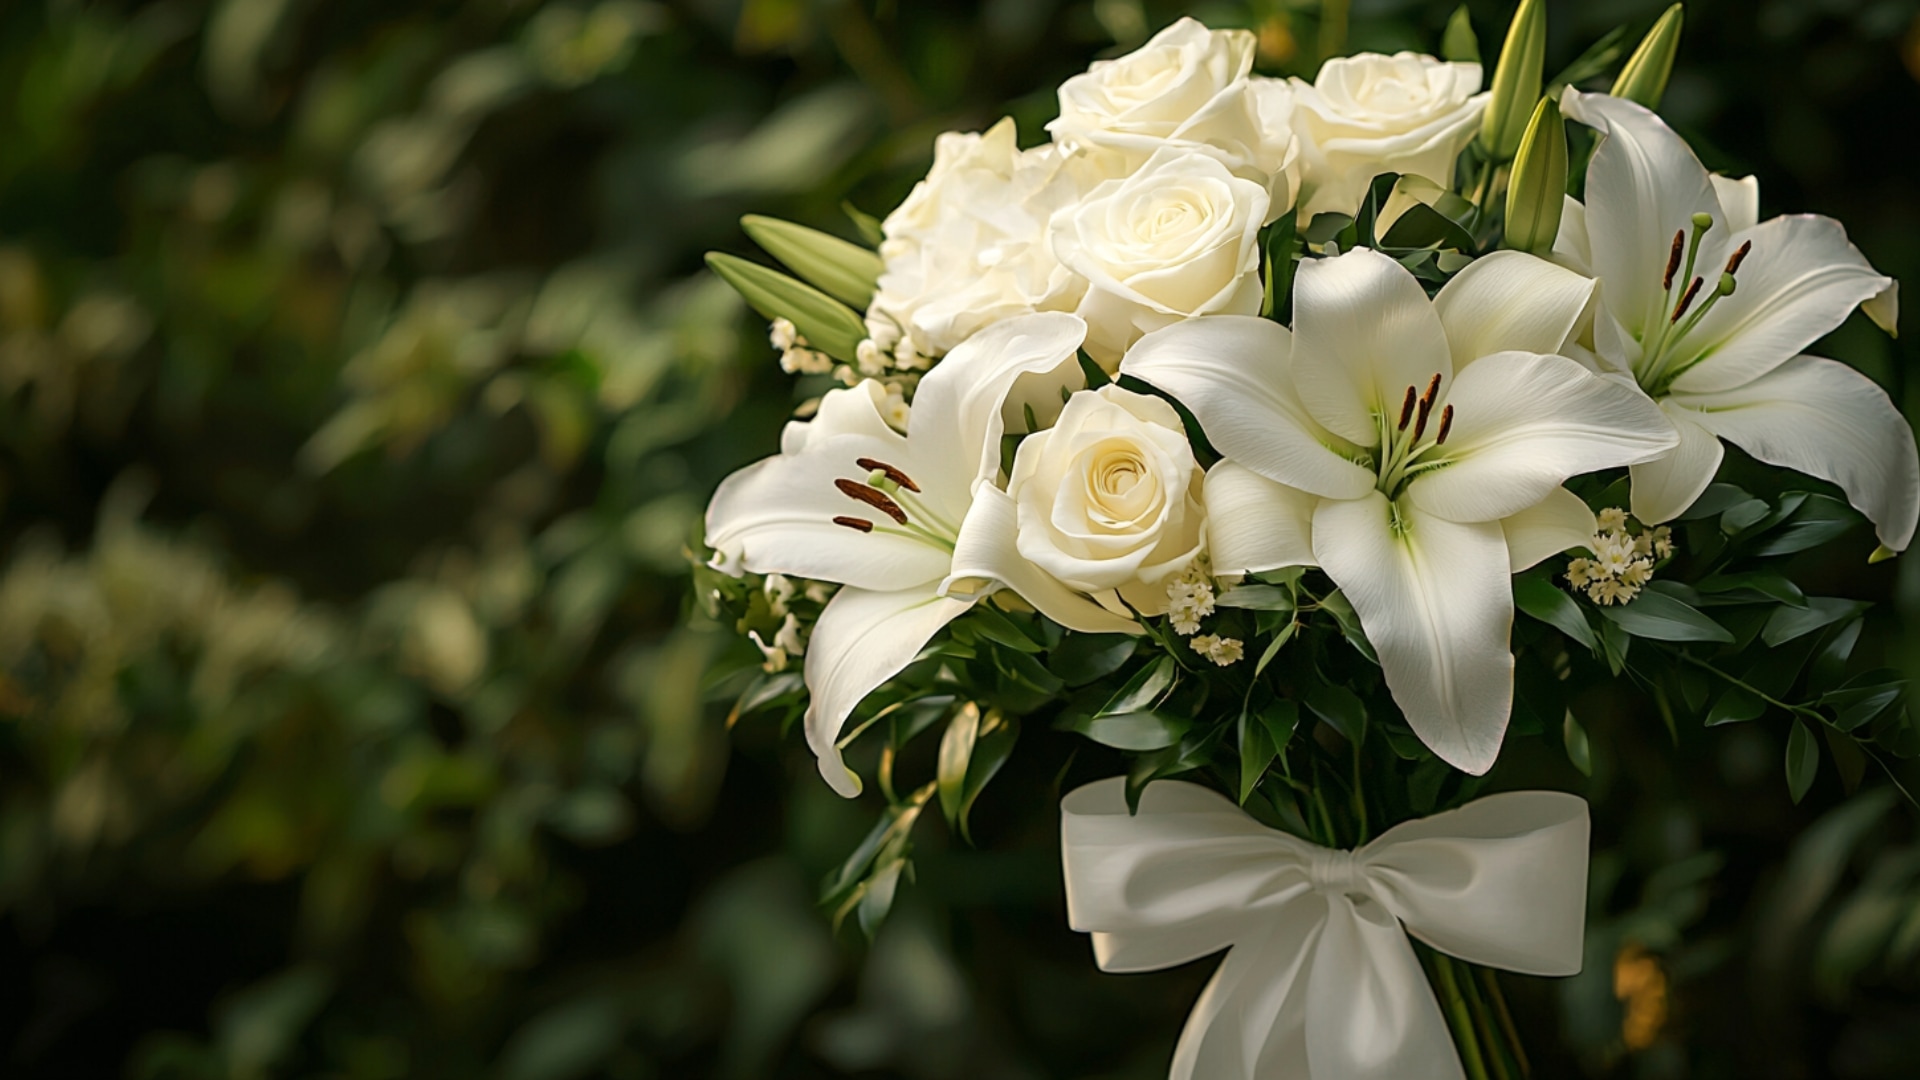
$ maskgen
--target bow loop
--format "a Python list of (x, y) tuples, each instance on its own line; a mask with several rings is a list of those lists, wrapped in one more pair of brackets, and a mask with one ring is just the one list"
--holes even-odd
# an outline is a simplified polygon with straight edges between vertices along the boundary
[(1257, 1076), (1289, 1076), (1323, 1080), (1460, 1080), (1463, 1074), (1443, 1017), (1407, 935), (1412, 933), (1437, 949), (1472, 962), (1535, 974), (1573, 974), (1579, 967), (1583, 933), (1588, 822), (1585, 802), (1565, 793), (1529, 792), (1493, 796), (1453, 811), (1395, 827), (1355, 852), (1323, 848), (1261, 825), (1223, 796), (1193, 784), (1166, 780), (1148, 785), (1135, 815), (1127, 812), (1124, 781), (1117, 778), (1080, 787), (1063, 801), (1063, 861), (1071, 926), (1093, 933), (1096, 958), (1105, 971), (1145, 971), (1181, 964), (1226, 948), (1226, 957), (1194, 1008), (1174, 1056), (1172, 1080), (1252, 1080)]

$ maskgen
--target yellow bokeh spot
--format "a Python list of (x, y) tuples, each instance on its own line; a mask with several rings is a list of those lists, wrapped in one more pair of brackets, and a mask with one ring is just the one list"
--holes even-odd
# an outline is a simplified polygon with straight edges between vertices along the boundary
[(1292, 32), (1288, 18), (1283, 14), (1276, 14), (1261, 24), (1257, 37), (1259, 58), (1264, 65), (1272, 67), (1282, 66), (1294, 58), (1298, 51), (1298, 44)]
[(1621, 1033), (1622, 1040), (1629, 1051), (1645, 1050), (1654, 1043), (1667, 1022), (1669, 1011), (1668, 980), (1658, 958), (1639, 945), (1629, 943), (1617, 953), (1614, 965), (1614, 994), (1624, 1005)]

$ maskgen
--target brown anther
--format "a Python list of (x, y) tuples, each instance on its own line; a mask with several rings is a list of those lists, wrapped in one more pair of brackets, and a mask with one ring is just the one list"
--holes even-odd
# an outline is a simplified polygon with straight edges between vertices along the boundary
[(837, 479), (834, 484), (844, 494), (851, 498), (869, 505), (891, 517), (899, 524), (904, 525), (908, 523), (908, 517), (898, 504), (885, 494), (868, 485), (847, 479)]
[(1676, 273), (1680, 265), (1684, 244), (1684, 230), (1676, 231), (1663, 279), (1663, 290), (1670, 290)]
[(1417, 399), (1417, 390), (1413, 385), (1407, 388), (1396, 430), (1404, 431), (1411, 420)]
[(1703, 285), (1703, 279), (1696, 276), (1690, 284), (1673, 311), (1670, 322), (1677, 323), (1690, 307)]
[(1454, 414), (1454, 406), (1450, 404), (1443, 409), (1435, 441), (1436, 445), (1444, 444), (1449, 434)]
[(852, 529), (862, 533), (870, 533), (874, 528), (873, 522), (864, 519), (848, 516), (836, 516), (831, 520), (834, 524)]
[(893, 465), (866, 457), (856, 459), (857, 466), (870, 472), (877, 471), (884, 473), (892, 482), (912, 492), (919, 493), (921, 490), (909, 476)]
[(1753, 248), (1752, 240), (1747, 240), (1729, 259), (1726, 268), (1727, 274), (1735, 274)]
[(1431, 378), (1425, 393), (1418, 402), (1418, 410), (1414, 428), (1414, 437), (1416, 441), (1422, 437), (1426, 429), (1441, 380), (1441, 375), (1437, 373)]

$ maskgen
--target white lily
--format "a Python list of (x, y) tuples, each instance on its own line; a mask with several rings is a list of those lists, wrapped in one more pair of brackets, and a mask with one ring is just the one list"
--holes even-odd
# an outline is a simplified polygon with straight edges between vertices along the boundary
[(1085, 384), (1075, 355), (1087, 331), (1078, 316), (1046, 312), (1000, 322), (955, 348), (919, 385), (904, 435), (887, 424), (883, 384), (871, 380), (826, 395), (814, 420), (787, 425), (780, 454), (733, 473), (717, 489), (706, 514), (707, 542), (716, 550), (715, 566), (730, 572), (776, 573), (843, 584), (819, 617), (805, 648), (805, 679), (810, 695), (805, 732), (827, 782), (844, 796), (859, 794), (861, 780), (843, 763), (838, 740), (846, 719), (862, 698), (910, 663), (939, 629), (1000, 586), (1012, 589), (1072, 629), (1120, 632), (1134, 627), (1029, 565), (1014, 549), (1014, 507), (997, 485), (1006, 415), (1058, 415), (1062, 390)]
[(1920, 459), (1912, 430), (1886, 394), (1868, 378), (1840, 363), (1800, 352), (1842, 323), (1857, 305), (1891, 334), (1897, 317), (1897, 284), (1872, 268), (1836, 221), (1817, 215), (1793, 215), (1758, 221), (1758, 184), (1709, 174), (1685, 142), (1653, 113), (1628, 100), (1568, 90), (1560, 102), (1564, 114), (1605, 134), (1588, 171), (1585, 206), (1569, 200), (1555, 254), (1560, 261), (1602, 282), (1593, 336), (1599, 367), (1630, 375), (1674, 423), (1681, 441), (1670, 454), (1632, 469), (1632, 507), (1636, 517), (1653, 524), (1683, 513), (1711, 482), (1723, 457), (1723, 437), (1762, 461), (1831, 481), (1875, 524), (1882, 544), (1895, 551), (1909, 545), (1920, 513)]
[(1676, 439), (1658, 410), (1631, 386), (1590, 372), (1558, 352), (1582, 321), (1594, 288), (1581, 276), (1520, 252), (1500, 252), (1472, 263), (1431, 301), (1409, 271), (1378, 251), (1358, 249), (1336, 258), (1304, 263), (1296, 280), (1294, 332), (1263, 319), (1225, 316), (1196, 319), (1149, 334), (1127, 355), (1120, 369), (1169, 393), (1189, 407), (1224, 460), (1209, 472), (1205, 486), (1213, 564), (1217, 570), (1257, 571), (1297, 565), (1319, 566), (1346, 592), (1378, 654), (1389, 688), (1417, 735), (1443, 759), (1475, 775), (1491, 767), (1504, 735), (1512, 701), (1511, 573), (1591, 538), (1594, 515), (1560, 484), (1572, 475), (1654, 458)]

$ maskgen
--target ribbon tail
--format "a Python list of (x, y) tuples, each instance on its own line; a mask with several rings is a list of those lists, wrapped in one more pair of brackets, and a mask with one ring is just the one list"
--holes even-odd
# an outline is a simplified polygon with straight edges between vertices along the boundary
[(1303, 897), (1287, 905), (1283, 916), (1270, 932), (1233, 947), (1195, 1004), (1175, 1051), (1169, 1080), (1254, 1080), (1266, 1077), (1303, 1077), (1307, 1074), (1305, 975), (1324, 922), (1319, 897)]
[(1464, 1080), (1463, 1067), (1434, 993), (1403, 929), (1391, 913), (1374, 901), (1335, 895), (1329, 898), (1329, 913), (1306, 975), (1305, 1032), (1307, 1067), (1298, 1073), (1274, 1073), (1310, 1077), (1314, 1080)]

